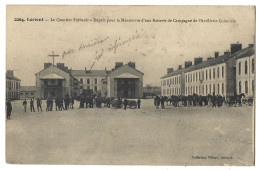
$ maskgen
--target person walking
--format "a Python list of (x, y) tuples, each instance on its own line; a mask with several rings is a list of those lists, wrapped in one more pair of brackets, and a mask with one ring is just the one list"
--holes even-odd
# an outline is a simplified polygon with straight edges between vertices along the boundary
[(7, 103), (6, 101), (7, 113), (6, 118), (9, 119), (10, 119), (11, 114), (12, 110), (12, 105), (9, 99), (8, 99)]
[(23, 102), (24, 110), (24, 112), (26, 112), (27, 104), (26, 98)]

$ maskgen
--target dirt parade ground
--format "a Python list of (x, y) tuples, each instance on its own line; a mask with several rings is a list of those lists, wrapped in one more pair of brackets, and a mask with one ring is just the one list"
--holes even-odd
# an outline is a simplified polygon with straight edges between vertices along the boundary
[(11, 119), (6, 121), (6, 158), (8, 163), (21, 164), (70, 164), (119, 165), (254, 165), (254, 130), (253, 125), (254, 115), (252, 106), (232, 107), (225, 106), (218, 108), (213, 108), (209, 106), (205, 106), (201, 107), (197, 106), (179, 107), (168, 106), (164, 109), (156, 109), (152, 99), (141, 100), (141, 109), (136, 109), (96, 108), (90, 108), (78, 109), (79, 103), (75, 101), (74, 108), (64, 111), (56, 111), (46, 112), (46, 101), (43, 101), (43, 112), (38, 112), (36, 107), (34, 112), (30, 112), (28, 103), (26, 114), (23, 110), (22, 101), (16, 101), (12, 102), (13, 108)]

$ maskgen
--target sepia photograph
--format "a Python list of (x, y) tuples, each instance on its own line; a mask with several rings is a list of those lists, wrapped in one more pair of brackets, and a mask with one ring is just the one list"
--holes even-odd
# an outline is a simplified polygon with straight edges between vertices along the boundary
[(130, 6), (110, 5), (6, 5), (6, 22), (5, 119), (5, 155), (7, 164), (89, 165), (129, 165), (172, 166), (255, 166), (255, 110), (256, 72), (255, 39), (256, 25), (255, 6), (158, 6), (150, 5)]

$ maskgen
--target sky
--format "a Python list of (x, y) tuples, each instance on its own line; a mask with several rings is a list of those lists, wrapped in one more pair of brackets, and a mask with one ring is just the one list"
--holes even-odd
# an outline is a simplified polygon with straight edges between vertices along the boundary
[[(35, 85), (35, 73), (41, 71), (45, 62), (52, 62), (52, 58), (48, 56), (53, 52), (60, 56), (55, 59), (55, 63), (60, 62), (75, 70), (93, 69), (94, 70), (112, 69), (117, 61), (126, 63), (131, 61), (136, 63), (136, 68), (144, 73), (144, 85), (160, 86), (160, 77), (166, 74), (167, 68), (172, 67), (177, 70), (178, 65), (183, 65), (186, 60), (193, 61), (194, 57), (201, 57), (205, 60), (207, 57), (214, 56), (214, 52), (217, 51), (222, 55), (226, 50), (230, 50), (230, 43), (242, 43), (243, 48), (255, 42), (255, 12), (253, 7), (247, 6), (167, 6), (59, 6), (7, 6), (6, 69), (14, 70), (15, 76), (21, 79), (21, 86), (31, 86)], [(186, 23), (176, 22), (152, 22), (153, 19), (168, 20), (190, 20), (209, 19), (216, 20), (219, 22), (190, 22)], [(73, 18), (80, 19), (108, 19), (112, 22), (74, 22)], [(15, 18), (30, 19), (43, 17), (44, 21), (15, 21)], [(121, 21), (122, 18), (127, 19), (144, 21), (146, 22), (117, 22), (117, 18)], [(236, 21), (232, 23), (220, 23), (219, 20)], [(72, 21), (62, 21), (60, 20), (72, 19)], [(113, 48), (117, 43), (117, 49)]]

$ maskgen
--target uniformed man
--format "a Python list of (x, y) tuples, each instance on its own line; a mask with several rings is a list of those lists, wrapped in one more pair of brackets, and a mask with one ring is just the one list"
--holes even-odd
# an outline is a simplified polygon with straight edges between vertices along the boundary
[(30, 101), (30, 107), (31, 113), (32, 111), (35, 112), (34, 106), (34, 102), (32, 98)]
[(71, 108), (74, 109), (73, 104), (74, 106), (74, 97), (72, 97), (71, 100), (70, 104), (71, 102)]
[(164, 97), (162, 95), (160, 100), (161, 102), (161, 108), (164, 109), (165, 108), (164, 105)]
[(59, 100), (57, 96), (55, 99), (55, 106), (56, 112), (59, 108)]
[(24, 110), (24, 112), (26, 112), (27, 104), (26, 98), (23, 102)]
[(107, 107), (110, 108), (110, 99), (111, 98), (107, 97)]
[(125, 98), (123, 103), (124, 105), (124, 110), (126, 110), (127, 104), (127, 99)]
[(39, 113), (39, 109), (40, 110), (42, 111), (42, 107), (41, 106), (42, 102), (38, 97), (36, 102), (37, 104), (37, 109)]
[(140, 109), (140, 107), (141, 101), (139, 97), (137, 101), (138, 109)]
[(6, 118), (9, 119), (10, 119), (11, 114), (12, 110), (12, 105), (9, 99), (6, 103), (7, 111), (7, 113)]

